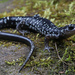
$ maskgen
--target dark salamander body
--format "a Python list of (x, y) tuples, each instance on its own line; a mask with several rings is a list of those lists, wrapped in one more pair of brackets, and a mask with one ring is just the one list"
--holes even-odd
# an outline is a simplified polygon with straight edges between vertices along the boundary
[[(46, 49), (50, 52), (49, 48), (50, 49), (54, 47), (49, 47), (49, 40), (52, 39), (59, 39), (63, 38), (61, 39), (69, 37), (75, 34), (75, 24), (70, 24), (64, 27), (60, 27), (60, 28), (56, 26), (49, 20), (41, 17), (37, 14), (38, 15), (31, 16), (27, 16), (23, 17), (19, 16), (21, 17), (5, 17), (0, 19), (0, 29), (5, 28), (16, 28), (20, 33), (24, 35), (24, 33), (26, 33), (30, 31), (36, 32), (35, 31), (43, 35), (45, 35), (45, 46), (44, 50), (46, 50)], [(25, 64), (21, 67), (20, 71), (22, 69)]]

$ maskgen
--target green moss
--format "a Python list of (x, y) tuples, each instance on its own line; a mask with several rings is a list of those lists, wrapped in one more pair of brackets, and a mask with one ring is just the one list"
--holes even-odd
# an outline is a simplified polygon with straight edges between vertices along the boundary
[(0, 3), (3, 3), (9, 1), (7, 0), (1, 0)]
[(9, 62), (11, 61), (5, 61), (6, 64), (11, 65), (15, 65), (16, 61), (14, 59), (13, 61)]

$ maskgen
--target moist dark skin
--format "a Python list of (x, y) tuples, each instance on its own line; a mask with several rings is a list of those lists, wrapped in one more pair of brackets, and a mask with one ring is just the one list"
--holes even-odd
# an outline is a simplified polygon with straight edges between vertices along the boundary
[[(14, 17), (16, 16), (10, 17), (5, 17), (0, 19), (0, 29), (5, 28), (15, 28), (16, 29), (23, 35), (26, 33), (28, 33), (32, 31), (33, 33), (36, 32), (37, 32), (45, 36), (45, 46), (44, 50), (48, 50), (50, 53), (50, 49), (53, 49), (53, 47), (49, 47), (49, 40), (51, 39), (56, 40), (54, 39), (59, 39), (63, 38), (61, 39), (67, 38), (75, 34), (75, 24), (70, 24), (63, 27), (58, 27), (55, 25), (49, 20), (45, 18), (41, 17), (37, 14), (33, 16), (22, 16)], [(16, 34), (15, 36), (11, 37), (13, 36), (10, 36), (10, 35), (14, 35), (12, 34), (9, 35), (9, 36), (7, 34), (7, 38), (10, 37), (13, 38), (14, 37), (14, 39), (16, 35), (17, 38)], [(7, 33), (3, 33), (5, 34), (1, 35), (0, 36), (3, 36), (4, 39)], [(25, 62), (19, 71), (20, 72), (26, 63)], [(27, 60), (28, 60), (31, 54), (32, 54), (31, 52), (28, 56)], [(29, 41), (31, 39), (28, 39), (25, 41)], [(32, 43), (31, 46), (34, 46)], [(30, 51), (33, 52), (33, 51), (34, 50)], [(20, 40), (21, 42), (21, 39)]]
[(13, 41), (21, 42), (27, 44), (29, 47), (30, 45), (30, 51), (25, 61), (21, 67), (19, 71), (19, 73), (26, 64), (32, 54), (34, 49), (34, 45), (32, 41), (29, 39), (25, 37), (18, 35), (8, 33), (0, 32), (0, 39)]

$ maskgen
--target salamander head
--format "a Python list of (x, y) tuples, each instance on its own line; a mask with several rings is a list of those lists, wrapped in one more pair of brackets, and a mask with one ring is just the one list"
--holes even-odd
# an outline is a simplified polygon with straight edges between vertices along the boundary
[(64, 37), (69, 37), (75, 34), (75, 24), (70, 24), (66, 26), (61, 29), (61, 33), (62, 31), (63, 30)]

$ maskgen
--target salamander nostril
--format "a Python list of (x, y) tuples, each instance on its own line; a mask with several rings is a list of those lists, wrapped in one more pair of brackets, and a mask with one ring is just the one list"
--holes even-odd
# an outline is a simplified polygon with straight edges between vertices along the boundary
[(73, 30), (75, 28), (73, 27), (69, 27), (69, 30)]

